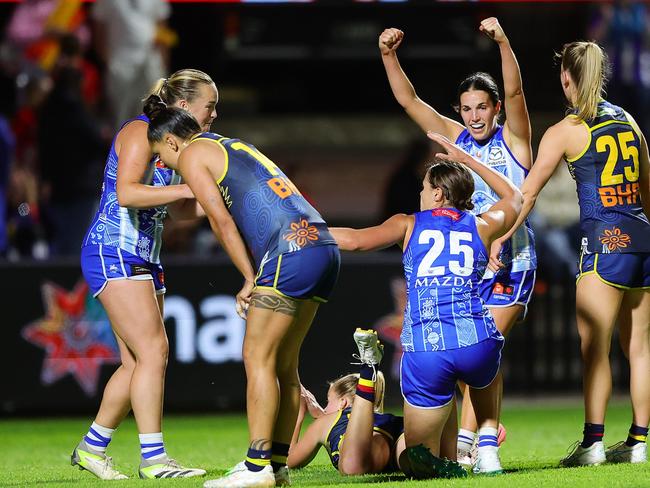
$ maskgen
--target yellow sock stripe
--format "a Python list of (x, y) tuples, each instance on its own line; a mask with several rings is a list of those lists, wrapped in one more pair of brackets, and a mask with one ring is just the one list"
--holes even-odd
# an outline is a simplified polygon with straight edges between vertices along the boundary
[(263, 467), (270, 465), (271, 459), (267, 459), (251, 458), (247, 456), (246, 461), (252, 464)]
[(642, 442), (646, 442), (647, 436), (645, 435), (634, 435), (630, 433), (629, 432), (628, 436), (633, 439)]
[(273, 454), (271, 458), (271, 461), (276, 463), (285, 464), (286, 464), (288, 456), (285, 455)]
[(358, 382), (358, 384), (366, 387), (370, 387), (374, 388), (375, 384), (375, 382), (374, 381), (361, 378), (360, 378)]

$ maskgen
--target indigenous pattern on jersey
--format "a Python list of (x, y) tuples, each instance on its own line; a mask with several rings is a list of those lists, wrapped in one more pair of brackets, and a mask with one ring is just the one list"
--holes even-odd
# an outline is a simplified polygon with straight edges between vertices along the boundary
[(440, 208), (416, 213), (413, 232), (403, 254), (403, 261), (407, 290), (407, 299), (401, 340), (403, 352), (438, 351), (466, 347), (490, 338), (500, 336), (492, 317), (479, 296), (479, 285), (487, 264), (487, 251), (479, 236), (474, 215), (451, 208)]
[[(348, 407), (339, 412), (327, 435), (325, 446), (333, 466), (338, 469), (338, 465), (340, 456), (340, 450), (345, 438), (345, 434), (349, 421), (352, 410), (352, 407)], [(397, 441), (404, 429), (403, 424), (403, 417), (390, 414), (374, 412), (373, 431), (383, 434), (389, 441), (391, 448)]]
[(247, 245), (252, 255), (257, 268), (269, 260), (285, 253), (298, 251), (305, 248), (336, 243), (319, 213), (311, 206), (287, 177), (276, 165), (253, 146), (238, 139), (230, 139), (214, 133), (203, 133), (194, 138), (192, 142), (208, 140), (217, 144), (224, 151), (225, 163), (224, 171), (217, 182), (224, 201)]
[(580, 209), (580, 221), (582, 236), (582, 253), (613, 253), (650, 252), (650, 225), (642, 207), (639, 189), (640, 162), (639, 157), (641, 144), (639, 134), (622, 108), (601, 100), (598, 105), (596, 117), (589, 122), (581, 121), (589, 130), (590, 140), (582, 152), (575, 158), (567, 160), (570, 173), (576, 182)]
[[(82, 247), (92, 245), (99, 245), (116, 247), (124, 250), (148, 262), (158, 264), (161, 245), (161, 238), (163, 227), (163, 221), (167, 214), (167, 205), (146, 209), (133, 209), (120, 206), (117, 199), (116, 183), (117, 177), (118, 157), (115, 151), (115, 140), (114, 138), (106, 163), (99, 207), (83, 241)], [(154, 157), (141, 181), (142, 184), (154, 186), (167, 186), (180, 183), (180, 176), (161, 162), (159, 158)], [(140, 120), (148, 123), (149, 119), (144, 114), (126, 122), (121, 128), (136, 120)]]
[[(489, 167), (504, 175), (517, 187), (521, 187), (528, 172), (516, 159), (506, 144), (503, 138), (503, 126), (498, 125), (496, 131), (493, 136), (482, 144), (476, 141), (465, 128), (457, 139), (456, 144)], [(537, 265), (534, 242), (534, 235), (527, 219), (503, 247), (500, 256), (501, 262), (515, 272), (535, 269)], [(475, 207), (472, 211), (476, 216), (485, 212), (500, 199), (497, 195), (476, 173), (472, 172), (474, 179), (475, 188), (472, 199)], [(491, 275), (490, 270), (487, 275)]]

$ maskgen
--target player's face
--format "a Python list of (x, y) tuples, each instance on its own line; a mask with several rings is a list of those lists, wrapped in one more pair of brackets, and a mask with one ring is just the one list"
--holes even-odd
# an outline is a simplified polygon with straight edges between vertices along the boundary
[(166, 133), (161, 142), (154, 143), (152, 146), (152, 152), (158, 155), (164, 164), (172, 169), (176, 170), (178, 165), (178, 161), (181, 150), (183, 146), (182, 142), (176, 137), (168, 133)]
[(460, 113), (464, 123), (469, 133), (475, 140), (480, 141), (487, 139), (493, 134), (496, 129), (496, 118), (500, 110), (500, 102), (495, 106), (491, 100), (488, 93), (482, 90), (470, 90), (461, 94), (460, 99)]
[(202, 131), (209, 131), (212, 121), (217, 117), (216, 106), (218, 99), (218, 92), (216, 86), (213, 84), (200, 84), (199, 95), (191, 102), (185, 102), (185, 106), (180, 107), (190, 112), (199, 123), (201, 126)]
[(347, 407), (348, 403), (345, 398), (342, 397), (337, 394), (332, 387), (330, 387), (327, 396), (328, 402), (324, 409), (325, 414), (332, 413)]
[(422, 211), (434, 208), (435, 206), (434, 190), (428, 180), (427, 174), (425, 176), (422, 185), (422, 189), (420, 195), (420, 210)]

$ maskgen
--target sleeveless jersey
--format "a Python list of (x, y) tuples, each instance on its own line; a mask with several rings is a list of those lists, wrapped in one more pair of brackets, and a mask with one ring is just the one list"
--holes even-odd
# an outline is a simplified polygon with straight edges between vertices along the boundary
[[(517, 187), (521, 187), (528, 172), (517, 160), (510, 151), (503, 138), (503, 126), (498, 125), (496, 131), (491, 138), (482, 144), (477, 142), (465, 128), (457, 139), (456, 144), (486, 165), (504, 175)], [(527, 219), (503, 247), (500, 256), (501, 262), (515, 272), (536, 269), (537, 265), (534, 242), (534, 235)], [(500, 199), (497, 195), (476, 173), (472, 172), (474, 179), (475, 188), (472, 199), (475, 206), (471, 213), (478, 215), (485, 212)]]
[(486, 267), (488, 254), (477, 230), (475, 215), (450, 208), (440, 208), (416, 213), (413, 231), (403, 254), (403, 261), (407, 290), (407, 299), (401, 341), (404, 352), (427, 352), (454, 349), (472, 345), (492, 337), (500, 337), (492, 316), (479, 296), (479, 285)]
[[(352, 409), (352, 407), (348, 407), (339, 412), (327, 435), (325, 446), (333, 466), (338, 469), (338, 465), (340, 456), (340, 450), (343, 443)], [(375, 412), (373, 415), (373, 431), (381, 433), (389, 439), (392, 446), (396, 442), (403, 431), (403, 417), (385, 413), (379, 413)]]
[(643, 210), (639, 189), (639, 157), (641, 144), (639, 135), (631, 123), (623, 109), (601, 99), (598, 105), (596, 117), (588, 122), (582, 121), (589, 131), (590, 139), (583, 151), (575, 158), (567, 160), (570, 173), (576, 182), (580, 209), (580, 222), (582, 237), (582, 251), (587, 253), (640, 252), (650, 252), (650, 224)]
[[(167, 205), (145, 209), (133, 209), (120, 206), (117, 199), (116, 183), (117, 177), (118, 157), (115, 151), (115, 137), (107, 159), (105, 168), (99, 207), (84, 238), (82, 246), (99, 245), (117, 247), (141, 258), (150, 263), (159, 264), (159, 259), (163, 221), (167, 214)], [(155, 186), (167, 186), (180, 183), (180, 176), (161, 162), (156, 155), (150, 162), (148, 169), (142, 179), (141, 184)], [(124, 123), (120, 129), (132, 121), (139, 120), (149, 123), (149, 119), (145, 115), (141, 115)]]
[(227, 138), (213, 133), (202, 133), (191, 141), (208, 140), (218, 145), (224, 153), (225, 163), (224, 171), (217, 183), (225, 204), (233, 218), (247, 245), (257, 268), (263, 263), (282, 254), (320, 245), (336, 244), (320, 214), (310, 205), (286, 176), (276, 165), (253, 146), (238, 139)]

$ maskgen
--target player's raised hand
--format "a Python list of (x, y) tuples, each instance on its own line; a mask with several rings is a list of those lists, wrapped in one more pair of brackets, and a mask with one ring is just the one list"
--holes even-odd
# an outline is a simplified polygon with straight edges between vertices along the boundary
[(404, 37), (404, 33), (400, 30), (395, 28), (388, 28), (390, 29), (385, 29), (379, 37), (379, 46), (381, 54), (385, 55), (389, 54), (397, 49), (401, 43)]
[(313, 418), (317, 418), (321, 416), (325, 413), (323, 408), (320, 405), (312, 393), (308, 390), (301, 384), (301, 391), (300, 395), (301, 399), (301, 402), (305, 402), (306, 407), (308, 411)]
[(493, 17), (488, 18), (480, 22), (479, 30), (498, 43), (506, 42), (508, 40), (506, 35), (499, 23), (497, 18)]
[(429, 131), (427, 135), (429, 138), (439, 144), (447, 153), (436, 153), (435, 158), (447, 161), (451, 161), (466, 164), (467, 159), (472, 157), (465, 151), (453, 143), (447, 138), (441, 134)]

